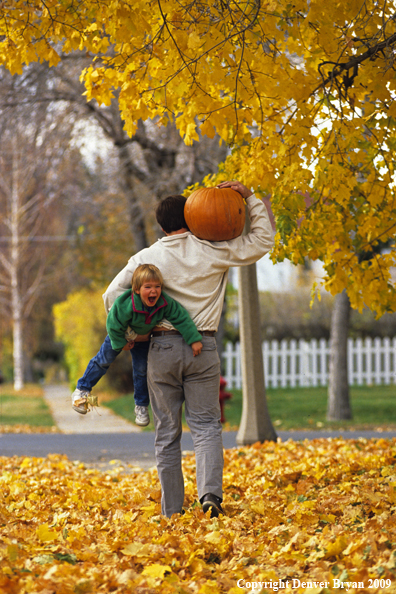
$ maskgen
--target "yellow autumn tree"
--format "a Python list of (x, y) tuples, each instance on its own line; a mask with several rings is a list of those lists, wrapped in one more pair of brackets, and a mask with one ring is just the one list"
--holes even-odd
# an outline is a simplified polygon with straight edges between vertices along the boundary
[[(172, 119), (188, 144), (199, 140), (198, 131), (211, 137), (216, 133), (234, 149), (221, 170), (221, 177), (234, 177), (264, 193), (270, 193), (279, 231), (273, 257), (300, 262), (305, 257), (323, 260), (326, 272), (324, 286), (334, 294), (346, 289), (353, 307), (361, 309), (364, 303), (379, 314), (396, 308), (396, 295), (390, 273), (396, 257), (392, 242), (396, 223), (394, 160), (396, 117), (394, 62), (396, 37), (395, 1), (353, 0), (341, 4), (338, 0), (248, 0), (244, 1), (128, 0), (53, 0), (28, 2), (16, 0), (3, 3), (0, 18), (0, 62), (13, 73), (19, 73), (31, 61), (44, 60), (55, 66), (67, 52), (81, 50), (93, 56), (91, 65), (80, 74), (86, 86), (86, 97), (108, 105), (117, 89), (120, 109), (128, 133), (133, 135), (139, 119), (157, 118), (160, 125)], [(378, 245), (389, 245), (387, 250), (379, 253)]]

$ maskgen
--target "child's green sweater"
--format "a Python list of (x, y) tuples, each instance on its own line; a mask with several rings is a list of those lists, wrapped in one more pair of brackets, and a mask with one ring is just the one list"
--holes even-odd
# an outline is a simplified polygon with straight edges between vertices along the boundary
[(198, 331), (194, 323), (191, 319), (186, 309), (179, 303), (163, 292), (161, 294), (157, 302), (151, 312), (147, 311), (143, 305), (140, 296), (130, 290), (126, 291), (116, 299), (109, 312), (106, 325), (113, 350), (121, 350), (127, 343), (125, 336), (125, 332), (129, 326), (138, 334), (143, 335), (149, 333), (165, 317), (182, 335), (188, 345), (201, 340), (202, 336)]

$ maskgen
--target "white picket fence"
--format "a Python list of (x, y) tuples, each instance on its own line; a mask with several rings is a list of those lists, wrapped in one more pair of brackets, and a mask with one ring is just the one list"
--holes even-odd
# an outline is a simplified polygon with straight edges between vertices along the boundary
[[(263, 341), (262, 348), (264, 364), (265, 382), (267, 387), (326, 386), (328, 381), (329, 365), (329, 343), (325, 339), (317, 340), (313, 339), (309, 341), (301, 340)], [(391, 384), (396, 383), (396, 338), (368, 338), (364, 339), (348, 339), (348, 368), (350, 385)], [(230, 341), (223, 352), (224, 366), (225, 371), (224, 375), (228, 388), (242, 388), (240, 344), (233, 345)]]

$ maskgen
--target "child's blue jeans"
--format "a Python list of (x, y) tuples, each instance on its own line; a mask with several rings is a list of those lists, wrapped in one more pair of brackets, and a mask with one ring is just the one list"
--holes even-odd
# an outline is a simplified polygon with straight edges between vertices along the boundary
[[(109, 367), (121, 351), (117, 351), (112, 349), (109, 336), (106, 337), (98, 353), (91, 360), (87, 366), (83, 376), (77, 381), (77, 388), (84, 391), (90, 391), (106, 373)], [(147, 360), (150, 341), (135, 342), (133, 349), (130, 351), (132, 358), (132, 364), (134, 388), (134, 396), (135, 404), (139, 406), (149, 406), (149, 396), (147, 384)]]

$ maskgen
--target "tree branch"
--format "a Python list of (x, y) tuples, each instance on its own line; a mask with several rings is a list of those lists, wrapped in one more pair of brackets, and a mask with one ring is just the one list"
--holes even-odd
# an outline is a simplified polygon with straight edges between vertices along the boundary
[(329, 75), (323, 81), (312, 93), (311, 96), (321, 88), (325, 87), (330, 82), (331, 82), (342, 73), (351, 69), (354, 69), (355, 74), (353, 78), (356, 76), (358, 67), (364, 62), (369, 59), (373, 59), (378, 53), (388, 47), (392, 47), (396, 42), (396, 32), (382, 42), (378, 43), (373, 46), (368, 48), (364, 53), (353, 57), (348, 61), (341, 64), (329, 61), (323, 62), (319, 65), (318, 69), (322, 76), (321, 68), (327, 64), (333, 64), (335, 66)]

